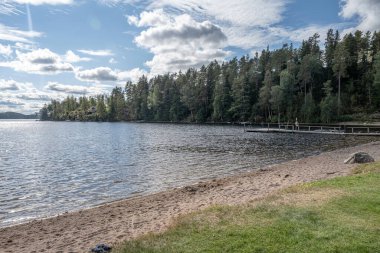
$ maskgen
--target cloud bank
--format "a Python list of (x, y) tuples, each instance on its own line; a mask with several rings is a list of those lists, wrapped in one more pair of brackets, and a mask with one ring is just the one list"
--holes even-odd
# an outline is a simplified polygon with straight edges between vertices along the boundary
[(139, 68), (135, 68), (131, 70), (125, 71), (118, 70), (114, 70), (108, 67), (98, 67), (98, 68), (83, 70), (77, 70), (75, 75), (78, 80), (86, 82), (86, 81), (103, 82), (120, 82), (131, 81), (136, 82), (141, 75), (146, 75), (147, 73), (146, 71)]
[(12, 69), (15, 71), (31, 73), (36, 74), (50, 74), (48, 75), (56, 74), (64, 72), (70, 72), (74, 71), (74, 67), (69, 63), (64, 61), (64, 59), (59, 55), (53, 52), (48, 49), (38, 49), (33, 51), (24, 53), (16, 50), (17, 57), (12, 61), (0, 62), (0, 67), (7, 67)]

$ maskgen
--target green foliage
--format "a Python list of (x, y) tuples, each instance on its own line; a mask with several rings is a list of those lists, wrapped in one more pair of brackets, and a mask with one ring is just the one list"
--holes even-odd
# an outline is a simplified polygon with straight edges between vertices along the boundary
[(230, 89), (230, 85), (228, 81), (228, 70), (226, 66), (222, 66), (222, 71), (218, 78), (218, 80), (215, 85), (213, 101), (213, 119), (216, 121), (225, 121), (229, 120), (229, 116), (228, 112), (230, 107), (231, 101)]
[(42, 120), (48, 120), (48, 110), (46, 105), (40, 110), (39, 115), (39, 119)]
[(306, 97), (307, 92), (311, 93), (312, 95), (313, 91), (313, 83), (316, 79), (316, 77), (322, 73), (322, 63), (319, 58), (319, 54), (308, 54), (303, 57), (303, 58), (301, 62), (300, 67), (298, 74), (298, 78), (304, 90), (305, 95)]
[(282, 94), (282, 100), (286, 118), (289, 121), (293, 121), (293, 120), (296, 116), (293, 115), (293, 112), (296, 107), (294, 103), (295, 97), (294, 93), (295, 91), (295, 79), (293, 75), (287, 70), (283, 70), (280, 75), (280, 86)]
[(303, 122), (315, 122), (317, 121), (315, 116), (316, 114), (317, 107), (315, 102), (313, 98), (311, 93), (308, 93), (305, 98), (305, 103), (302, 105), (301, 110)]
[(325, 52), (324, 57), (326, 65), (326, 71), (329, 79), (332, 79), (332, 76), (333, 70), (332, 70), (334, 58), (334, 53), (339, 41), (339, 32), (337, 31), (334, 33), (333, 29), (329, 29), (328, 33), (327, 34), (325, 45)]
[(321, 121), (324, 123), (331, 123), (335, 118), (337, 114), (336, 110), (337, 108), (337, 100), (335, 96), (333, 95), (332, 90), (331, 80), (328, 80), (328, 81), (324, 83), (324, 88), (325, 96), (322, 100), (320, 104), (321, 114)]
[(272, 107), (273, 108), (277, 108), (274, 110), (276, 110), (278, 115), (277, 117), (277, 121), (280, 122), (281, 114), (281, 109), (284, 103), (284, 96), (283, 91), (280, 86), (281, 85), (276, 85), (271, 87), (271, 94), (270, 103)]
[(306, 252), (310, 253), (317, 252), (377, 252), (380, 247), (379, 235), (380, 211), (380, 182), (379, 163), (355, 171), (357, 175), (304, 184), (293, 187), (261, 201), (250, 204), (234, 207), (220, 206), (210, 208), (204, 211), (182, 217), (178, 220), (177, 224), (162, 234), (148, 235), (125, 243), (122, 248), (116, 249), (115, 253), (138, 252)]
[(106, 106), (104, 101), (104, 97), (103, 95), (99, 95), (97, 96), (96, 107), (96, 115), (97, 119), (101, 121), (105, 121), (107, 119), (107, 115)]
[[(41, 111), (44, 119), (58, 120), (129, 121), (142, 121), (240, 122), (252, 120), (258, 122), (279, 120), (292, 123), (296, 117), (304, 122), (333, 122), (342, 118), (341, 113), (347, 116), (360, 113), (368, 114), (378, 111), (380, 106), (380, 33), (363, 32), (359, 31), (347, 34), (341, 40), (338, 32), (330, 29), (327, 34), (324, 53), (320, 47), (320, 35), (316, 34), (303, 41), (299, 49), (285, 43), (281, 48), (270, 51), (269, 47), (253, 57), (244, 56), (239, 59), (235, 58), (220, 64), (215, 61), (198, 69), (189, 69), (183, 72), (153, 76), (150, 80), (145, 76), (140, 77), (136, 83), (127, 82), (124, 89), (116, 86), (109, 95), (100, 95), (92, 97), (78, 97), (70, 96), (61, 101), (54, 100)], [(328, 95), (324, 84), (330, 79)]]
[(342, 89), (341, 79), (347, 75), (346, 69), (348, 64), (350, 60), (350, 56), (348, 51), (344, 43), (339, 43), (334, 53), (333, 66), (333, 71), (338, 80), (338, 115), (340, 114), (341, 106), (342, 108), (341, 99), (341, 87)]
[(271, 70), (267, 70), (265, 74), (264, 83), (260, 90), (259, 95), (259, 104), (262, 110), (263, 112), (264, 110), (265, 116), (268, 119), (272, 118), (271, 117), (271, 110), (272, 112), (270, 105), (271, 94), (272, 84), (272, 79)]
[(377, 53), (375, 57), (374, 70), (373, 93), (373, 106), (379, 110), (380, 110), (380, 52), (378, 53)]

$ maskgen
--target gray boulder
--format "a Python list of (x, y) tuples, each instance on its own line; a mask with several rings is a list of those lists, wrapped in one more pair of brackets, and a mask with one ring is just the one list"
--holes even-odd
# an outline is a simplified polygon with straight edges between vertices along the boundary
[(374, 162), (374, 158), (369, 155), (368, 153), (362, 152), (357, 152), (352, 154), (351, 154), (349, 158), (344, 161), (345, 164), (364, 163), (369, 163)]

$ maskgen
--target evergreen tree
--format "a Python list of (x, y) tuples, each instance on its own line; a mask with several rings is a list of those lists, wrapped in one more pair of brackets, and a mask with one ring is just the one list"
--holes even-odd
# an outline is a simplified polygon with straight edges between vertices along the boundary
[(97, 119), (101, 121), (103, 121), (107, 120), (107, 113), (106, 108), (104, 95), (98, 95), (96, 101), (96, 111)]
[(334, 120), (336, 116), (337, 106), (337, 101), (336, 96), (334, 96), (332, 91), (333, 91), (331, 83), (331, 80), (328, 80), (328, 81), (324, 83), (324, 90), (325, 96), (322, 100), (320, 104), (321, 112), (321, 121), (325, 123), (330, 123)]
[(181, 82), (181, 102), (186, 106), (190, 113), (190, 116), (189, 120), (193, 123), (196, 119), (197, 109), (199, 101), (197, 96), (196, 77), (196, 71), (193, 69), (189, 69), (186, 73), (185, 75), (181, 75), (178, 81)]
[(197, 70), (191, 69), (177, 73), (158, 75), (149, 79), (144, 75), (135, 83), (127, 82), (124, 90), (116, 87), (110, 93), (96, 96), (69, 96), (61, 101), (54, 100), (41, 110), (45, 119), (58, 120), (98, 120), (102, 121), (111, 120), (193, 121), (200, 122), (211, 120), (218, 122), (223, 121), (243, 121), (252, 120), (258, 122), (265, 120), (276, 120), (271, 116), (277, 114), (277, 120), (294, 121), (296, 117), (306, 122), (318, 121), (331, 122), (339, 119), (336, 114), (347, 113), (365, 112), (369, 113), (379, 110), (380, 106), (380, 65), (380, 33), (362, 32), (349, 33), (340, 41), (338, 32), (330, 29), (327, 34), (322, 64), (322, 54), (319, 45), (319, 35), (315, 34), (303, 42), (299, 49), (293, 48), (292, 44), (284, 44), (281, 48), (270, 51), (268, 46), (259, 56), (257, 52), (252, 59), (246, 55), (239, 59), (235, 58), (220, 64), (215, 61)]
[(223, 122), (224, 121), (229, 120), (228, 112), (230, 107), (231, 102), (230, 89), (228, 84), (227, 75), (227, 67), (223, 64), (221, 73), (218, 78), (218, 82), (216, 82), (214, 93), (213, 106), (213, 118), (215, 121), (219, 121)]
[(39, 115), (39, 119), (42, 121), (47, 120), (49, 119), (48, 114), (48, 109), (46, 103), (43, 107), (43, 108), (40, 109)]
[(329, 29), (329, 30), (326, 37), (325, 48), (324, 58), (326, 66), (327, 77), (328, 79), (332, 79), (333, 72), (332, 67), (333, 69), (333, 62), (335, 50), (338, 43), (340, 39), (339, 37), (339, 33), (338, 29), (334, 34), (334, 30), (333, 29)]
[(373, 91), (373, 105), (375, 110), (379, 111), (380, 109), (380, 52), (378, 52), (375, 57), (374, 64), (374, 72)]
[(338, 116), (340, 115), (341, 111), (341, 79), (346, 76), (347, 72), (346, 71), (349, 60), (349, 56), (344, 44), (343, 43), (339, 43), (334, 53), (333, 65), (333, 69), (334, 73), (338, 80)]
[(148, 119), (149, 116), (148, 105), (149, 86), (148, 82), (147, 77), (143, 75), (143, 76), (139, 78), (136, 88), (137, 96), (136, 103), (137, 119), (140, 120), (144, 120)]
[(280, 86), (282, 93), (283, 97), (282, 102), (283, 100), (283, 105), (285, 109), (285, 113), (288, 121), (293, 120), (293, 112), (295, 108), (294, 100), (295, 84), (295, 79), (293, 75), (287, 70), (283, 70), (280, 75)]
[(281, 121), (281, 109), (283, 105), (284, 101), (284, 96), (283, 91), (280, 86), (281, 85), (276, 85), (271, 87), (271, 96), (270, 101), (269, 101), (273, 109), (274, 107), (277, 112), (277, 120), (279, 124)]
[(317, 107), (313, 98), (311, 94), (309, 92), (306, 97), (305, 103), (302, 105), (301, 112), (303, 116), (303, 121), (309, 123), (313, 122), (317, 122), (318, 120), (315, 116), (315, 115), (317, 108)]
[(265, 118), (271, 120), (271, 113), (270, 100), (271, 96), (272, 80), (271, 70), (267, 70), (265, 76), (264, 80), (264, 84), (262, 88), (260, 89), (259, 98), (259, 104), (263, 111), (265, 115)]
[(321, 75), (322, 69), (322, 63), (320, 59), (319, 58), (318, 54), (308, 54), (303, 57), (303, 58), (301, 62), (300, 67), (298, 74), (298, 79), (302, 84), (301, 88), (302, 87), (304, 91), (305, 101), (306, 104), (306, 98), (308, 91), (312, 97), (313, 95), (313, 90), (314, 86), (313, 84), (316, 80), (319, 75)]

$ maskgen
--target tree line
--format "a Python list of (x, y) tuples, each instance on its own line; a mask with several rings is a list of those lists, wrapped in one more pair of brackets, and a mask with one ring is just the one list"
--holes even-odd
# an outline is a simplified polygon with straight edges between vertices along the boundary
[(302, 42), (299, 48), (293, 48), (292, 44), (284, 44), (281, 48), (274, 50), (265, 49), (260, 54), (256, 53), (253, 57), (244, 56), (239, 59), (235, 58), (223, 63), (213, 62), (198, 69), (191, 68), (184, 72), (162, 74), (149, 79), (145, 76), (140, 77), (137, 83), (127, 82), (125, 87), (115, 87), (110, 94), (91, 97), (84, 96), (77, 98), (70, 96), (62, 101), (53, 100), (41, 110), (40, 115), (43, 120), (124, 121), (213, 122), (294, 122), (296, 118), (303, 122), (322, 122), (327, 123), (352, 119), (353, 115), (367, 115), (380, 111), (380, 32), (366, 32), (358, 31), (341, 36), (338, 31), (330, 29), (327, 34), (322, 51), (319, 33)]

